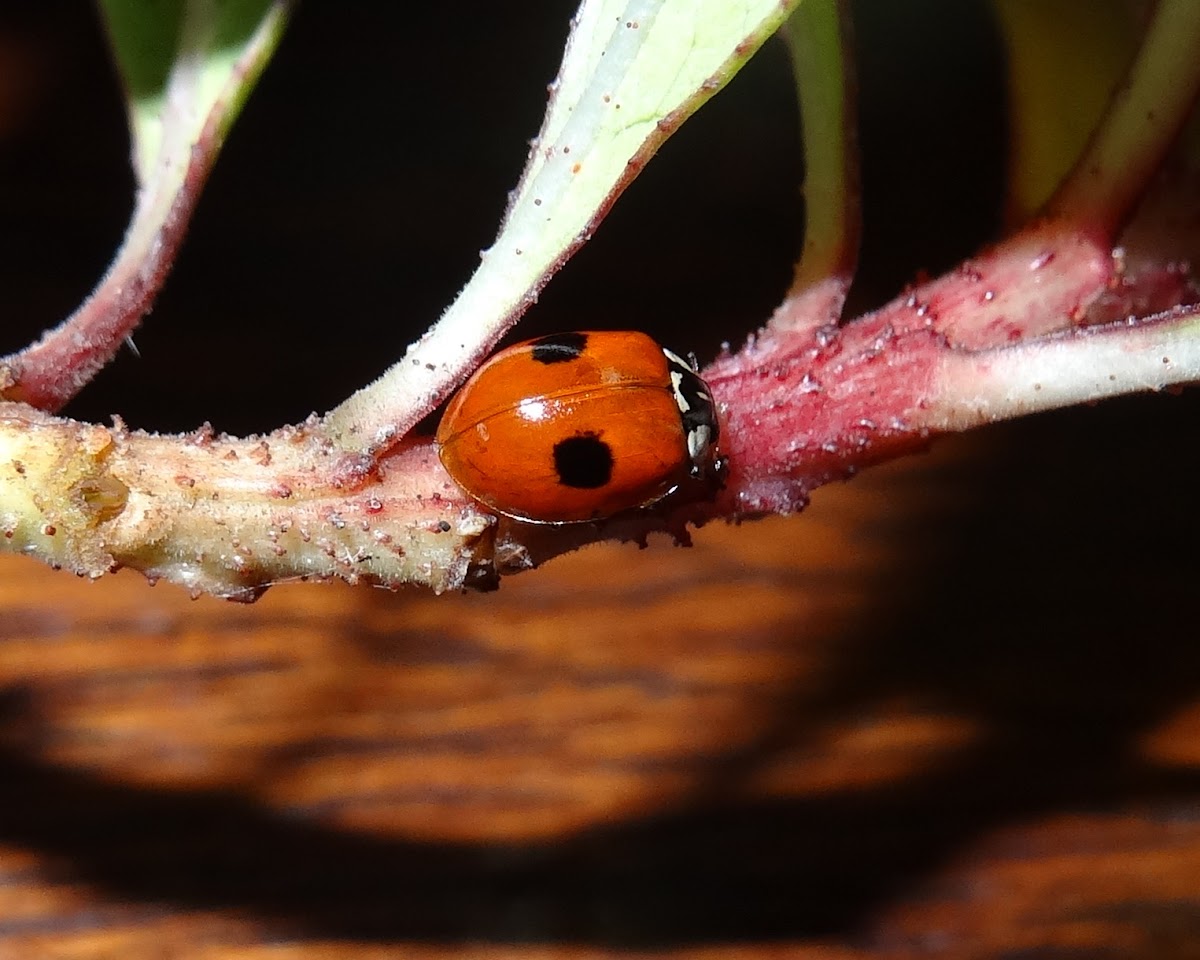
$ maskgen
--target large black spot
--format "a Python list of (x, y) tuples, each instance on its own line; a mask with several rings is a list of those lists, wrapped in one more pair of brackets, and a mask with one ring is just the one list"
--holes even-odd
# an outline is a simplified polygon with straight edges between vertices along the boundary
[(614, 463), (611, 449), (597, 434), (588, 432), (571, 437), (555, 444), (553, 452), (555, 469), (560, 482), (566, 486), (582, 489), (594, 489), (603, 487), (610, 482)]
[(532, 357), (534, 361), (545, 364), (551, 364), (572, 361), (582, 354), (586, 347), (588, 338), (586, 333), (570, 332), (550, 335), (532, 341)]

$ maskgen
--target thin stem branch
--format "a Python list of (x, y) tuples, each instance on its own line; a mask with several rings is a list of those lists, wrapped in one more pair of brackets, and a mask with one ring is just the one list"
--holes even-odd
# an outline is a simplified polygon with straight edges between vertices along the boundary
[(1200, 376), (1200, 310), (1186, 306), (1156, 317), (1098, 327), (1083, 328), (993, 351), (947, 353), (926, 406), (924, 426), (937, 431), (959, 431), (1002, 420), (1136, 392), (1160, 390), (1173, 385), (1195, 382)]
[(180, 50), (174, 53), (161, 95), (148, 98), (149, 105), (131, 99), (131, 122), (134, 138), (134, 167), (140, 184), (134, 212), (117, 256), (91, 295), (69, 318), (21, 351), (0, 359), (0, 400), (20, 401), (42, 410), (56, 411), (77, 394), (114, 356), (151, 307), (166, 278), (184, 236), (202, 188), (229, 127), (281, 37), (292, 0), (275, 0), (232, 54), (224, 47), (212, 48), (220, 39), (220, 10), (206, 3), (187, 5), (180, 23)]
[(802, 254), (797, 263), (789, 297), (830, 278), (840, 278), (848, 284), (856, 267), (861, 225), (856, 96), (849, 5), (842, 0), (808, 0), (800, 5), (781, 31), (791, 53), (803, 132), (804, 163), (805, 231)]
[(1106, 116), (1080, 160), (1048, 205), (1049, 215), (1064, 217), (1107, 237), (1113, 236), (1123, 220), (1127, 218), (1186, 120), (1200, 88), (1200, 4), (1192, 0), (1160, 0), (1124, 86), (1115, 95)]

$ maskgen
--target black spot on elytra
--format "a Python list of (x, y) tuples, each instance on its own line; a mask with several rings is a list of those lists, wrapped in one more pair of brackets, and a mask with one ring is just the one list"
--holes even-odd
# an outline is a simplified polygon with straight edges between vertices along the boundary
[(545, 364), (551, 364), (571, 361), (581, 355), (586, 347), (588, 338), (586, 333), (569, 332), (545, 336), (532, 342), (532, 357), (534, 361)]
[(610, 482), (614, 463), (611, 448), (597, 434), (588, 432), (571, 437), (555, 444), (553, 452), (555, 469), (560, 482), (566, 486), (581, 489), (595, 489), (603, 487)]

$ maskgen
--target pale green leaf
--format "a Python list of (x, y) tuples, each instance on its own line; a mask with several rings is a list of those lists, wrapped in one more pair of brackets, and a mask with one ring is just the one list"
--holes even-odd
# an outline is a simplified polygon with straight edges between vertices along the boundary
[(497, 238), (466, 287), (434, 328), (378, 381), (353, 396), (328, 416), (327, 427), (348, 451), (372, 451), (387, 446), (448, 393), (534, 299), (548, 278), (596, 228), (608, 208), (672, 131), (722, 87), (786, 19), (801, 0), (585, 0), (575, 19), (541, 132)]
[(187, 159), (179, 155), (212, 131), (218, 143), (250, 91), (280, 33), (288, 4), (275, 0), (99, 0), (111, 43), (124, 83), (134, 149), (134, 167), (140, 183), (147, 184), (157, 174), (156, 164), (165, 160), (175, 166)]

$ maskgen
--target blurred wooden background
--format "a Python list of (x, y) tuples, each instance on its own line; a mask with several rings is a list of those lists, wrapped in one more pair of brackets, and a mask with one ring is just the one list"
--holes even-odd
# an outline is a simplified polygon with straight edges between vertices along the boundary
[[(91, 585), (15, 557), (0, 558), (0, 958), (563, 958), (1193, 957), (1200, 956), (1200, 663), (1196, 607), (1195, 394), (1126, 400), (994, 429), (820, 492), (804, 516), (698, 531), (694, 549), (595, 547), (507, 582), (497, 594), (438, 597), (327, 585), (278, 587), (252, 608), (201, 599), (124, 574)], [(571, 4), (551, 15), (492, 10), (467, 26), (441, 13), (367, 15), (308, 3), (224, 157), (178, 271), (137, 344), (71, 410), (91, 418), (118, 411), (139, 427), (261, 429), (333, 404), (435, 315), (486, 243), (537, 120)], [(777, 49), (682, 133), (547, 294), (523, 330), (629, 324), (709, 354), (770, 310), (795, 247), (794, 142)], [(56, 3), (4, 13), (0, 62), (9, 80), (0, 150), (0, 229), (10, 348), (68, 310), (96, 277), (119, 234), (129, 195), (117, 103), (87, 4)], [(977, 108), (955, 126), (984, 158), (888, 145), (892, 71), (885, 16), (863, 9), (864, 81), (869, 229), (862, 300), (968, 252), (992, 226), (968, 207), (994, 169), (996, 113)], [(960, 38), (984, 27), (947, 0), (911, 6)], [(974, 53), (980, 86), (952, 92), (974, 108), (988, 101), (988, 58)]]

